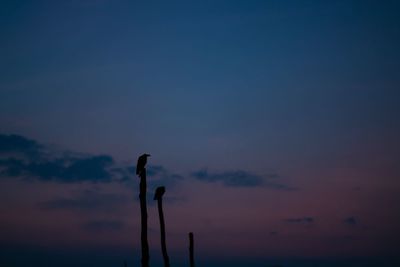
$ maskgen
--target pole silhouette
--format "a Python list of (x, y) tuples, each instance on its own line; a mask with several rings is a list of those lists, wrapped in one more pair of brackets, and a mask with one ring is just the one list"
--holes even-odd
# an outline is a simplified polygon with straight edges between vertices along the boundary
[(162, 196), (163, 196), (165, 192), (165, 187), (163, 186), (159, 186), (161, 187), (157, 187), (156, 192), (155, 190), (154, 200), (157, 200), (159, 217), (160, 222), (161, 242), (161, 246), (164, 263), (164, 267), (170, 267), (169, 258), (167, 252), (166, 244), (165, 225), (163, 211), (162, 200)]
[(193, 234), (191, 231), (189, 234), (189, 246), (190, 262), (190, 267), (194, 267), (195, 266), (194, 261), (194, 241)]
[(149, 267), (149, 260), (150, 258), (149, 253), (149, 249), (147, 233), (148, 230), (147, 225), (147, 210), (146, 195), (147, 189), (146, 174), (146, 170), (145, 166), (147, 161), (148, 154), (144, 154), (139, 157), (136, 169), (136, 173), (140, 178), (140, 194), (139, 194), (141, 213), (141, 242), (142, 256), (141, 261), (142, 267)]

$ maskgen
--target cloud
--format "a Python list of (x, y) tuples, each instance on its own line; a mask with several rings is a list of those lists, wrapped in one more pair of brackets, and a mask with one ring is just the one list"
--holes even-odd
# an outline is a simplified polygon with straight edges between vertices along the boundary
[(162, 166), (158, 165), (151, 165), (146, 169), (148, 177), (155, 177), (153, 176), (163, 175), (167, 174), (167, 173), (166, 169)]
[(90, 182), (110, 182), (119, 178), (113, 157), (106, 155), (84, 155), (64, 151), (61, 155), (48, 149), (43, 145), (34, 140), (18, 135), (8, 135), (0, 134), (0, 176), (5, 177), (13, 177), (24, 178), (24, 180), (29, 180), (36, 179), (42, 181), (49, 181), (65, 183)]
[(17, 159), (13, 158), (9, 158), (7, 159), (0, 159), (0, 175), (3, 176), (9, 176), (13, 177), (20, 176), (23, 174), (25, 168), (25, 164), (24, 161)]
[(121, 221), (113, 220), (97, 220), (93, 221), (90, 221), (82, 225), (82, 228), (87, 231), (94, 232), (103, 232), (118, 231), (124, 228), (125, 224)]
[(231, 171), (219, 173), (210, 173), (206, 170), (200, 170), (191, 174), (193, 177), (201, 181), (208, 182), (222, 182), (225, 186), (244, 187), (248, 187), (261, 186), (263, 183), (263, 178), (259, 176), (248, 173), (244, 171)]
[[(108, 155), (85, 155), (63, 151), (57, 153), (36, 141), (17, 135), (0, 135), (0, 177), (12, 177), (21, 178), (24, 180), (37, 180), (45, 182), (70, 183), (80, 183), (84, 182), (99, 183), (122, 182), (129, 186), (137, 182), (137, 178), (135, 174), (135, 166), (115, 163), (112, 157)], [(230, 187), (266, 187), (278, 190), (293, 190), (294, 188), (275, 181), (280, 177), (275, 173), (264, 176), (257, 175), (252, 173), (241, 170), (233, 171), (227, 171), (216, 173), (211, 173), (203, 169), (192, 173), (191, 177), (203, 182), (214, 183), (218, 182)], [(157, 187), (162, 185), (172, 189), (184, 178), (180, 175), (171, 171), (160, 165), (147, 165), (147, 182), (150, 193)]]
[(101, 155), (99, 156), (88, 156), (80, 158), (68, 158), (44, 159), (27, 161), (21, 159), (11, 158), (0, 160), (0, 165), (3, 169), (0, 173), (2, 176), (17, 177), (22, 176), (29, 179), (36, 179), (44, 181), (52, 181), (68, 183), (89, 181), (92, 182), (110, 182), (112, 178), (112, 175), (108, 169), (113, 163), (112, 157), (105, 155)]
[(280, 190), (292, 190), (293, 188), (276, 182), (271, 180), (280, 177), (276, 174), (271, 174), (265, 177), (253, 174), (242, 170), (221, 172), (219, 173), (210, 173), (206, 170), (203, 169), (192, 173), (192, 177), (200, 181), (212, 183), (219, 182), (226, 186), (237, 187), (267, 187)]
[(303, 224), (311, 224), (315, 222), (315, 219), (312, 217), (304, 217), (300, 218), (290, 218), (283, 220), (288, 223)]
[[(174, 173), (168, 170), (164, 167), (160, 165), (150, 165), (146, 168), (147, 174), (147, 185), (150, 190), (152, 190), (159, 186), (165, 186), (169, 188), (171, 188), (175, 186), (178, 182), (184, 179), (181, 175)], [(124, 172), (126, 176), (133, 176), (131, 175), (135, 173), (136, 168), (135, 166), (131, 166), (127, 168), (125, 172)], [(135, 174), (134, 176), (137, 180), (138, 179)], [(118, 170), (121, 171), (123, 170)]]
[(123, 196), (115, 194), (108, 194), (96, 192), (96, 191), (87, 190), (74, 197), (62, 197), (47, 201), (38, 203), (38, 206), (43, 210), (62, 210), (81, 211), (85, 212), (90, 211), (98, 211), (111, 212), (116, 210), (120, 206), (128, 203), (130, 200)]
[(18, 135), (8, 135), (0, 134), (0, 154), (9, 153), (21, 153), (25, 155), (32, 156), (34, 156), (41, 152), (42, 146), (35, 141)]
[[(111, 156), (107, 155), (85, 155), (68, 152), (56, 153), (35, 141), (18, 135), (0, 135), (0, 176), (22, 178), (25, 180), (32, 180), (49, 181), (63, 183), (75, 183), (86, 182), (99, 183), (136, 181), (135, 166), (123, 165), (117, 165)], [(178, 174), (173, 173), (160, 165), (151, 165), (147, 167), (148, 179), (148, 186), (151, 190), (161, 185), (172, 187), (176, 185), (178, 181), (184, 178)]]
[(183, 177), (181, 175), (174, 173), (171, 172), (162, 166), (158, 165), (150, 165), (148, 168), (148, 184), (150, 188), (155, 188), (162, 185), (170, 188), (171, 187), (175, 186), (180, 180), (183, 180)]
[(356, 221), (355, 217), (351, 216), (352, 217), (348, 217), (343, 220), (343, 224), (344, 222), (345, 224), (353, 226), (357, 224), (357, 219)]

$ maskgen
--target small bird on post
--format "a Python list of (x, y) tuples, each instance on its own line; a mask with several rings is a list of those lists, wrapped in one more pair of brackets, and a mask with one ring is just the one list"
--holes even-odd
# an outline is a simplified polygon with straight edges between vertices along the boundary
[(147, 157), (151, 156), (149, 155), (151, 154), (144, 154), (140, 156), (139, 157), (137, 163), (136, 170), (136, 174), (140, 176), (140, 175), (145, 168), (145, 166), (147, 162)]

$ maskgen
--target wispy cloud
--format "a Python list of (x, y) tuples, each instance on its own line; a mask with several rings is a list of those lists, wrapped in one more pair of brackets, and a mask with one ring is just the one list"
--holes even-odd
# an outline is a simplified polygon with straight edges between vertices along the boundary
[(168, 170), (164, 167), (160, 165), (151, 165), (147, 168), (148, 174), (148, 183), (149, 187), (154, 189), (159, 186), (161, 185), (169, 187), (175, 186), (178, 182), (184, 179), (181, 175), (172, 172)]
[(46, 210), (62, 210), (81, 211), (85, 212), (90, 211), (96, 211), (111, 212), (117, 210), (121, 206), (129, 203), (129, 199), (126, 197), (121, 195), (104, 193), (100, 193), (96, 191), (86, 190), (76, 196), (66, 197), (62, 197), (38, 203), (39, 208)]
[[(173, 172), (160, 165), (150, 165), (146, 168), (147, 172), (147, 186), (150, 191), (155, 190), (157, 187), (162, 185), (167, 187), (170, 189), (174, 188), (178, 183), (185, 178), (181, 175)], [(124, 181), (132, 181), (130, 178), (137, 179), (135, 174), (136, 166), (130, 166), (126, 168), (122, 168), (118, 169), (126, 175)]]
[(273, 231), (269, 232), (270, 237), (271, 236), (275, 236), (278, 235), (278, 232), (276, 231)]
[(82, 226), (83, 229), (87, 231), (99, 233), (99, 232), (103, 232), (118, 231), (123, 229), (125, 225), (122, 221), (114, 220), (95, 220), (84, 223)]
[(357, 221), (355, 217), (351, 216), (352, 217), (348, 217), (343, 220), (343, 224), (344, 223), (348, 225), (352, 225), (351, 226), (357, 225)]
[(276, 174), (270, 174), (266, 176), (262, 176), (241, 170), (220, 172), (218, 173), (211, 173), (204, 169), (192, 173), (192, 177), (200, 181), (212, 183), (219, 182), (226, 186), (237, 187), (266, 187), (279, 190), (293, 190), (293, 188), (289, 186), (279, 183), (275, 181), (279, 176)]
[(311, 224), (315, 222), (315, 221), (314, 217), (303, 217), (299, 218), (288, 218), (283, 220), (288, 223), (303, 224)]

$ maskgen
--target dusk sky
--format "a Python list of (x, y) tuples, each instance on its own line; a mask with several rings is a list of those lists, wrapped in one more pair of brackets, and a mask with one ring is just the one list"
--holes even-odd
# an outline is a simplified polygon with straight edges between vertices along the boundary
[(140, 229), (139, 180), (135, 173), (136, 158), (143, 153), (151, 154), (147, 165), (150, 259), (150, 266), (162, 266), (158, 213), (153, 196), (156, 186), (165, 185), (164, 207), (168, 249), (172, 266), (188, 266), (188, 232), (194, 232), (196, 267), (252, 266), (257, 267), (278, 266), (287, 267), (318, 266), (322, 267), (395, 266), (400, 257), (400, 1), (310, 0), (292, 0), (136, 1), (110, 0), (28, 1), (0, 0), (0, 267), (123, 266), (125, 259), (128, 266), (140, 266)]

